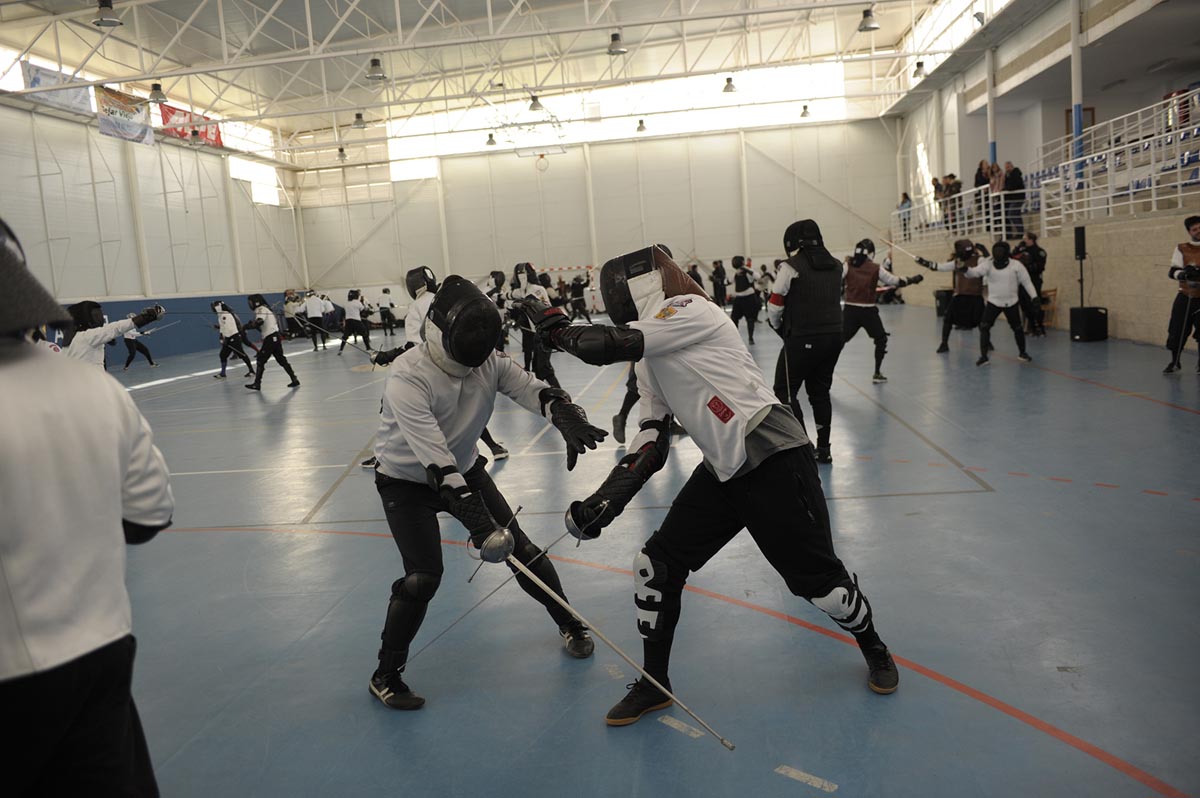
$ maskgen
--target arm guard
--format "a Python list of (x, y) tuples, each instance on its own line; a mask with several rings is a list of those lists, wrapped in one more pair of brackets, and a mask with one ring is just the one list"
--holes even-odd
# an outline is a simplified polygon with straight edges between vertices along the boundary
[(165, 314), (165, 309), (160, 305), (156, 305), (144, 309), (138, 314), (131, 318), (136, 327), (140, 328), (160, 318)]
[(591, 365), (605, 365), (617, 362), (633, 362), (641, 359), (644, 351), (644, 339), (641, 330), (603, 325), (576, 325), (557, 328), (550, 333), (549, 340), (555, 348), (573, 355)]

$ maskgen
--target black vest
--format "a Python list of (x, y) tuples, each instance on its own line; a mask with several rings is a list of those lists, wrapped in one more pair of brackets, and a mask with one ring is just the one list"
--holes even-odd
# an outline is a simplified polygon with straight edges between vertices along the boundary
[(752, 283), (751, 278), (744, 269), (739, 269), (735, 274), (734, 285), (735, 283), (735, 291), (740, 292), (752, 288)]
[[(798, 274), (792, 280), (786, 297), (782, 323), (784, 336), (798, 336), (842, 333), (842, 313), (841, 302), (842, 271), (841, 263), (825, 252), (819, 251), (810, 256), (808, 252), (801, 252), (786, 261)], [(810, 264), (810, 257), (817, 257), (828, 262), (828, 269), (814, 269)]]

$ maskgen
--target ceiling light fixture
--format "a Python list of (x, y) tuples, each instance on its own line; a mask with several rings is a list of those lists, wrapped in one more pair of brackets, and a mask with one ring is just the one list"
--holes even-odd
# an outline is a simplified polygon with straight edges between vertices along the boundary
[(382, 67), (382, 63), (381, 58), (374, 57), (369, 60), (369, 66), (365, 74), (366, 79), (374, 81), (381, 81), (386, 80), (386, 74)]
[(487, 146), (496, 146), (497, 144), (493, 133), (489, 132), (488, 137), (486, 143)]
[(537, 95), (531, 95), (531, 102), (528, 109), (532, 112), (539, 112), (544, 110), (544, 106), (540, 102)]
[(149, 103), (160, 104), (166, 102), (168, 99), (162, 90), (162, 84), (156, 82), (151, 84), (151, 90), (147, 98)]
[(864, 33), (878, 31), (880, 28), (879, 22), (875, 19), (872, 8), (868, 8), (862, 12), (862, 19), (857, 27), (858, 32)]
[(352, 129), (364, 130), (368, 127), (367, 123), (362, 112), (356, 112), (355, 115), (354, 120), (351, 125)]
[(982, 26), (986, 24), (986, 15), (981, 11), (977, 11), (972, 15), (975, 20)]
[(923, 61), (917, 61), (912, 77), (917, 80), (925, 78), (927, 75)]
[(621, 33), (619, 31), (611, 34), (611, 38), (607, 51), (610, 56), (625, 55), (629, 50), (623, 45)]
[(805, 104), (802, 109), (801, 118), (809, 118), (811, 115), (809, 109), (809, 105)]
[(110, 28), (122, 26), (124, 22), (114, 13), (112, 0), (98, 0), (97, 4), (98, 8), (97, 13), (91, 22), (94, 26), (104, 28)]
[(637, 127), (637, 132), (641, 133), (646, 132), (647, 129), (644, 123), (644, 120), (639, 119)]
[(343, 147), (339, 147), (336, 158), (340, 162), (345, 162), (348, 157)]
[(737, 91), (734, 81), (733, 77), (727, 77), (725, 85), (722, 90), (725, 93), (732, 93)]

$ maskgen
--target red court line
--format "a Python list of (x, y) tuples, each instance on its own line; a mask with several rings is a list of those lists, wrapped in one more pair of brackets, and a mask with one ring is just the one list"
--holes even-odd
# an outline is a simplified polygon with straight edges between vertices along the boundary
[(1048, 480), (1054, 481), (1058, 482), (1069, 483), (1073, 482), (1073, 480), (1068, 478), (1056, 477), (1047, 477)]
[[(1082, 383), (1102, 388), (1135, 398), (1155, 403), (1166, 407), (1200, 415), (1200, 410), (1160, 400), (1121, 388), (1109, 385), (1090, 379), (1079, 377), (1071, 374), (1046, 367), (1027, 363), (1023, 366), (1027, 368), (1031, 367)], [(1012, 362), (1018, 362), (1015, 358), (1005, 355), (996, 356)]]
[(1024, 472), (1020, 472), (1008, 471), (1008, 475), (1020, 477), (1029, 477), (1031, 474)]
[(1116, 489), (1121, 486), (1114, 484), (1097, 482), (1092, 484), (1095, 485), (1093, 486), (1111, 489)]
[(978, 472), (986, 472), (990, 469), (979, 467), (968, 466), (963, 469), (967, 471)]
[[(893, 655), (897, 663), (946, 687), (994, 709), (1090, 756), (1137, 781), (1167, 798), (1187, 798), (1186, 794), (1131, 764), (1055, 726), (983, 692), (908, 659)], [(857, 648), (857, 642), (851, 637), (769, 608), (740, 599), (686, 584), (685, 590), (762, 614)], [(259, 527), (231, 528), (179, 528), (170, 531), (184, 532), (244, 531), (293, 534), (322, 534), (390, 538), (390, 534), (340, 530), (306, 529), (297, 528), (287, 529)], [(632, 576), (632, 571), (583, 560), (548, 554), (550, 559), (603, 571)], [(465, 545), (462, 541), (441, 540), (446, 545)]]
[(1169, 493), (1153, 490), (1146, 489), (1141, 492), (1150, 495), (1163, 496), (1168, 496)]

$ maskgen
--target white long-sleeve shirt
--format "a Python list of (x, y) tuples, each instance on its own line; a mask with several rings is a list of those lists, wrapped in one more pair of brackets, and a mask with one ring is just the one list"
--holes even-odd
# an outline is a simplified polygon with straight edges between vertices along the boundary
[(270, 335), (278, 333), (279, 329), (277, 319), (272, 309), (267, 305), (256, 307), (255, 312), (256, 320), (261, 320), (262, 324), (258, 329), (263, 339), (266, 339)]
[[(454, 465), (462, 475), (478, 458), (477, 441), (493, 412), (497, 393), (503, 393), (525, 409), (540, 415), (539, 392), (549, 386), (531, 375), (502, 353), (493, 352), (485, 362), (462, 378), (452, 377), (439, 368), (429, 356), (427, 344), (423, 343), (399, 356), (390, 366), (385, 384), (380, 427), (376, 436), (375, 453), (380, 471), (389, 477), (426, 483), (426, 466), (433, 464), (443, 467)], [(449, 485), (463, 484), (448, 479)]]
[(130, 330), (137, 329), (132, 319), (122, 319), (105, 325), (76, 333), (65, 351), (67, 356), (103, 368), (104, 364), (104, 346), (122, 336)]
[(221, 310), (217, 312), (217, 322), (220, 335), (229, 338), (239, 333), (238, 321), (234, 314), (228, 311)]
[(665, 299), (649, 318), (632, 321), (628, 326), (644, 333), (644, 355), (635, 367), (641, 397), (640, 410), (641, 419), (660, 418), (669, 413), (674, 414), (704, 455), (705, 461), (721, 482), (732, 478), (746, 460), (745, 437), (778, 401), (743, 342), (729, 316), (713, 302), (699, 296), (685, 295)]
[(306, 298), (303, 304), (303, 313), (310, 318), (319, 318), (323, 315), (324, 309), (324, 301), (318, 296), (314, 295)]
[[(781, 263), (771, 286), (771, 293), (773, 297), (778, 296), (781, 300), (787, 296), (793, 281), (798, 275), (795, 269), (786, 261)], [(780, 329), (785, 304), (781, 302), (767, 301), (767, 319), (769, 326), (776, 330)], [(843, 270), (843, 278), (846, 271)]]
[(405, 320), (405, 335), (406, 343), (410, 343), (415, 346), (421, 344), (422, 340), (420, 332), (422, 324), (434, 299), (434, 293), (426, 291), (411, 303), (408, 307)]
[(992, 258), (981, 258), (977, 266), (964, 270), (968, 277), (984, 279), (988, 289), (987, 303), (1003, 308), (1010, 307), (1019, 303), (1019, 287), (1024, 286), (1028, 296), (1035, 297), (1037, 293), (1023, 264), (1010, 258), (1006, 269), (996, 269)]
[[(175, 507), (165, 461), (153, 442), (150, 427), (126, 391), (106, 373), (56, 355), (41, 346), (12, 340), (0, 341), (0, 392), (6, 408), (0, 419), (0, 559), (0, 681), (57, 667), (121, 638), (131, 631), (131, 607), (125, 584), (126, 545), (122, 521), (160, 528), (171, 519)], [(80, 408), (80, 397), (86, 397), (86, 410)]]
[(361, 321), (361, 315), (366, 306), (360, 299), (348, 300), (344, 307), (346, 315), (346, 320)]

